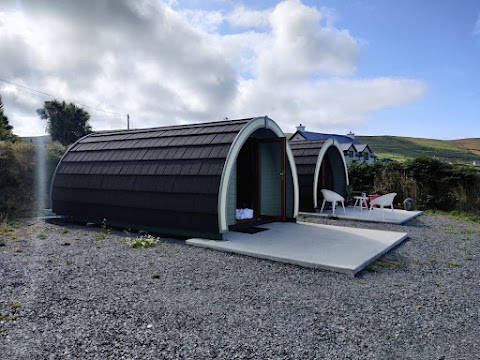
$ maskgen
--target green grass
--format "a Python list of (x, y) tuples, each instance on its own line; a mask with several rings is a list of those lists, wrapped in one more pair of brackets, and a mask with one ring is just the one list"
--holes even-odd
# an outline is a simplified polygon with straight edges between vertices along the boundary
[(7, 235), (13, 233), (15, 230), (15, 228), (9, 224), (5, 222), (1, 222), (3, 223), (0, 223), (0, 235)]
[(475, 154), (480, 156), (480, 138), (470, 138), (466, 139), (454, 140), (452, 142), (458, 146), (467, 150)]
[(21, 316), (21, 315), (17, 313), (9, 315), (5, 315), (0, 313), (0, 320), (5, 320), (3, 321), (8, 320), (6, 321), (10, 320), (12, 321), (17, 319), (17, 318)]
[(457, 211), (453, 211), (449, 213), (449, 215), (455, 218), (462, 220), (476, 222), (476, 223), (480, 223), (480, 215), (478, 214), (474, 214)]
[(20, 317), (21, 316), (18, 311), (22, 308), (23, 304), (16, 300), (13, 300), (11, 303), (10, 307), (12, 310), (12, 314), (7, 315), (5, 314), (0, 313), (0, 321), (13, 321)]
[(36, 238), (40, 240), (44, 240), (48, 237), (42, 232), (38, 234), (37, 234)]
[(13, 300), (11, 306), (11, 308), (15, 310), (16, 309), (18, 309), (22, 307), (22, 304), (19, 302), (15, 300)]
[(462, 267), (464, 266), (454, 261), (449, 261), (447, 262), (448, 266), (457, 268)]
[(95, 240), (104, 240), (108, 237), (108, 233), (102, 232), (96, 232), (94, 238), (95, 236)]
[(385, 268), (399, 268), (404, 267), (404, 265), (397, 261), (382, 259), (384, 258), (380, 258), (372, 264), (373, 266)]
[(371, 264), (366, 266), (364, 270), (371, 272), (378, 272), (379, 267), (380, 268), (402, 268), (406, 266), (398, 261), (391, 260), (387, 260), (384, 258), (380, 258)]
[[(477, 223), (480, 223), (480, 215), (478, 214), (474, 214), (455, 210), (450, 212), (435, 210), (427, 210), (426, 209), (425, 214), (432, 215), (438, 215), (449, 216), (456, 219), (465, 221), (469, 221)], [(476, 231), (470, 230), (466, 230), (467, 233), (473, 233)], [(471, 231), (473, 232), (468, 232)]]
[(357, 136), (356, 139), (363, 143), (367, 143), (375, 154), (380, 158), (390, 158), (394, 160), (401, 161), (423, 156), (434, 157), (445, 161), (464, 164), (472, 164), (472, 161), (480, 159), (480, 139), (446, 140), (441, 140), (418, 138), (390, 136)]
[(107, 226), (107, 220), (108, 219), (104, 218), (101, 225), (102, 230), (99, 232), (95, 234), (95, 240), (105, 240), (108, 236), (110, 234), (110, 230)]

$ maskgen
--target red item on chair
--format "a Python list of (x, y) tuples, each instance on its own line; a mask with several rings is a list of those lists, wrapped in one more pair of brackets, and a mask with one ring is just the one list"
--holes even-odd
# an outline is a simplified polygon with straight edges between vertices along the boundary
[[(369, 200), (370, 202), (375, 199), (381, 196), (377, 194), (371, 194), (373, 195), (368, 195)], [(374, 205), (372, 206), (376, 208), (377, 206), (378, 205)]]

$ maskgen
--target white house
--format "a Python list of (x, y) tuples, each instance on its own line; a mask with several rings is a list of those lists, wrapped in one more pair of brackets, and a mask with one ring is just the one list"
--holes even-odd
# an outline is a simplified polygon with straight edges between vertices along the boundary
[(355, 134), (351, 132), (346, 135), (328, 134), (305, 131), (305, 126), (301, 124), (297, 126), (297, 130), (291, 137), (289, 141), (318, 140), (325, 140), (331, 138), (335, 139), (340, 145), (343, 151), (346, 162), (348, 164), (352, 162), (365, 162), (369, 164), (373, 163), (376, 159), (376, 156), (371, 149), (368, 144), (362, 144), (357, 140), (355, 138)]

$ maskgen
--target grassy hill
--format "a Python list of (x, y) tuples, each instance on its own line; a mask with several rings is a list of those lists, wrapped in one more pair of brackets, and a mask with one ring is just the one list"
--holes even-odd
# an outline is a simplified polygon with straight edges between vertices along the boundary
[(441, 140), (418, 138), (390, 136), (357, 136), (356, 138), (363, 143), (367, 143), (375, 154), (380, 158), (389, 158), (400, 161), (421, 156), (435, 157), (441, 160), (457, 163), (471, 164), (473, 160), (480, 160), (480, 138), (475, 138), (455, 140)]
[(471, 138), (467, 139), (454, 140), (451, 142), (466, 150), (476, 155), (480, 158), (480, 138)]

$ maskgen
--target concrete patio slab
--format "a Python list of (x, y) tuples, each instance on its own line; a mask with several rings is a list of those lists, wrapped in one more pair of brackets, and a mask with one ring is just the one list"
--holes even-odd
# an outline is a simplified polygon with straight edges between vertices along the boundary
[(240, 254), (307, 267), (336, 271), (354, 276), (358, 272), (407, 238), (407, 233), (353, 228), (307, 223), (281, 223), (277, 222), (258, 226), (269, 230), (252, 234), (248, 234), (232, 231), (225, 234), (224, 241), (220, 241), (201, 239), (190, 239), (185, 242), (190, 245)]
[[(386, 223), (399, 224), (403, 224), (419, 216), (424, 212), (420, 211), (410, 211), (395, 209), (393, 216), (391, 209), (379, 209), (368, 210), (351, 207), (345, 207), (346, 215), (341, 207), (337, 207), (335, 211), (335, 217), (339, 219), (354, 220), (358, 221)], [(332, 217), (333, 215), (331, 210), (324, 210), (323, 213), (315, 212), (299, 212), (300, 215), (323, 217)]]

